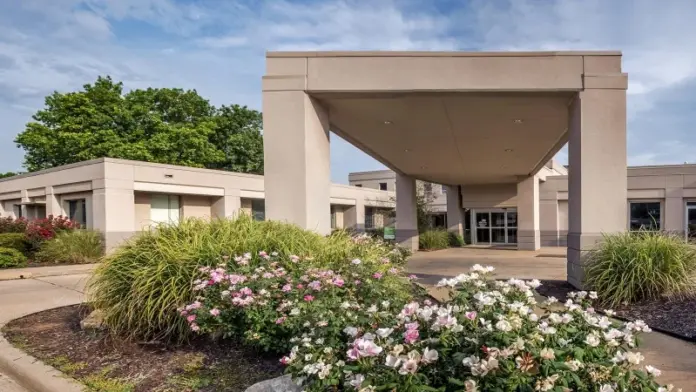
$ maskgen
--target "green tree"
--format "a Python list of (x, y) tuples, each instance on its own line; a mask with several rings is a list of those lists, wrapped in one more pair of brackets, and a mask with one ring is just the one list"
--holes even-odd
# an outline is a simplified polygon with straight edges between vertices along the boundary
[(256, 173), (263, 172), (263, 152), (260, 113), (237, 105), (216, 108), (194, 90), (185, 90), (174, 88), (159, 88), (137, 89), (124, 94), (122, 82), (115, 82), (108, 76), (98, 78), (94, 84), (86, 84), (81, 91), (65, 93), (55, 92), (46, 98), (44, 109), (38, 111), (26, 128), (14, 141), (26, 151), (24, 165), (29, 172), (100, 157), (107, 157)]
[(4, 173), (0, 173), (0, 179), (2, 178), (6, 178), (14, 176), (21, 174), (22, 173), (16, 172), (6, 172)]

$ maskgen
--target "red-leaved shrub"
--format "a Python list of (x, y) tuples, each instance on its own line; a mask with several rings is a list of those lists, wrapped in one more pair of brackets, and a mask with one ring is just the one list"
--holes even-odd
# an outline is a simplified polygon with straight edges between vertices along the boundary
[(37, 249), (42, 242), (49, 240), (55, 237), (57, 233), (65, 231), (70, 231), (81, 228), (80, 227), (79, 223), (71, 220), (64, 216), (56, 216), (50, 215), (49, 217), (31, 221), (27, 224), (25, 233), (28, 241), (34, 249)]
[(24, 233), (26, 230), (28, 222), (27, 219), (23, 218), (2, 217), (0, 220), (0, 233)]

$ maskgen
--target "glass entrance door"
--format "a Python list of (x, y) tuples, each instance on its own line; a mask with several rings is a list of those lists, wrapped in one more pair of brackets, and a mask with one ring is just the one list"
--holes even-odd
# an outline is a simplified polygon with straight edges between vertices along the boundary
[(696, 242), (696, 201), (690, 201), (686, 203), (686, 230), (687, 239), (691, 242)]
[(517, 243), (517, 214), (516, 209), (510, 208), (508, 209), (501, 209), (482, 211), (476, 211), (473, 215), (474, 223), (471, 225), (476, 228), (475, 233), (474, 243), (481, 244), (513, 244)]

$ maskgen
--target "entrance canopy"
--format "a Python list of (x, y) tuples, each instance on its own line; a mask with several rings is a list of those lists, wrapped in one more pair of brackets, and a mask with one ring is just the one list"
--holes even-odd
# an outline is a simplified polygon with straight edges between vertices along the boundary
[(324, 233), (329, 231), (329, 131), (333, 131), (397, 173), (397, 231), (415, 238), (415, 179), (455, 186), (485, 184), (517, 184), (517, 205), (519, 216), (519, 241), (532, 248), (538, 248), (538, 183), (535, 174), (569, 141), (569, 247), (581, 251), (601, 237), (601, 233), (624, 230), (626, 217), (626, 100), (627, 76), (621, 72), (621, 52), (271, 52), (267, 54), (267, 67), (263, 82), (263, 100), (266, 197), (266, 211), (269, 218), (289, 221)]

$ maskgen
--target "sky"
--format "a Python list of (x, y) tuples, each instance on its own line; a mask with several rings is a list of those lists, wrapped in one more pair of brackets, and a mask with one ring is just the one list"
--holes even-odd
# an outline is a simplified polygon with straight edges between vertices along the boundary
[[(178, 87), (196, 90), (214, 104), (242, 104), (258, 110), (261, 106), (261, 84), (265, 50), (622, 50), (624, 71), (629, 74), (628, 105), (628, 152), (630, 165), (696, 162), (696, 133), (693, 126), (696, 109), (696, 0), (430, 0), (14, 0), (0, 0), (0, 172), (21, 170), (23, 152), (12, 142), (37, 109), (43, 108), (44, 97), (54, 91), (73, 91), (105, 74), (124, 82), (126, 89), (153, 87)], [(331, 157), (333, 182), (346, 183), (348, 172), (381, 169), (381, 164), (332, 134)], [(564, 164), (568, 161), (566, 148), (555, 157)]]

